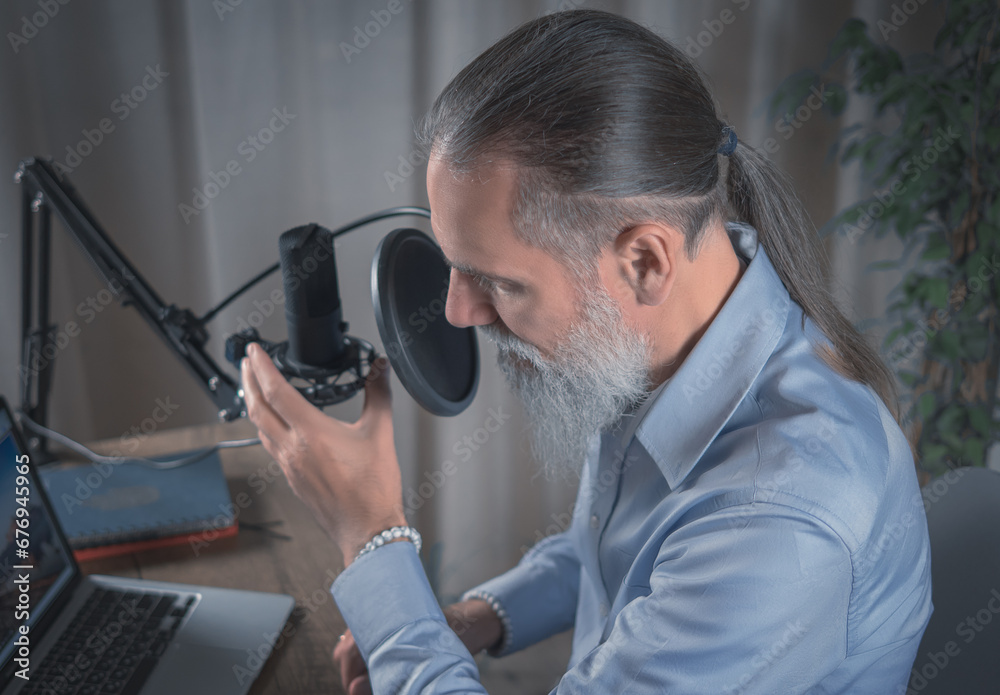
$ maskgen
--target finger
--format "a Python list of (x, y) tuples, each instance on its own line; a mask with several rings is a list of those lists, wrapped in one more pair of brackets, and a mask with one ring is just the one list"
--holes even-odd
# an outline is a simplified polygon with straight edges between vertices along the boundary
[(273, 411), (263, 394), (249, 358), (244, 358), (241, 362), (241, 375), (247, 414), (251, 421), (255, 424), (262, 435), (272, 440), (288, 433), (290, 429), (288, 424)]
[(351, 640), (350, 647), (342, 663), (342, 674), (346, 683), (350, 683), (360, 676), (367, 675), (367, 667), (356, 644)]
[(346, 692), (350, 683), (346, 670), (347, 666), (348, 650), (344, 643), (346, 637), (342, 634), (332, 653), (332, 657), (335, 664), (340, 675), (342, 687)]
[(390, 366), (387, 357), (380, 357), (372, 366), (365, 384), (365, 399), (362, 411), (361, 418), (383, 418), (387, 417), (391, 420)]
[(372, 691), (368, 674), (365, 674), (354, 679), (347, 688), (348, 695), (372, 695)]
[(335, 662), (339, 663), (342, 658), (348, 653), (353, 640), (350, 639), (350, 631), (348, 628), (344, 633), (340, 635), (332, 653), (332, 656)]
[(367, 667), (349, 629), (335, 647), (333, 655), (340, 671), (343, 685), (346, 690), (356, 678), (367, 673)]
[(287, 423), (296, 423), (303, 422), (320, 412), (306, 400), (285, 378), (274, 365), (270, 357), (259, 345), (252, 343), (248, 347), (247, 352), (250, 363), (260, 393), (277, 416)]

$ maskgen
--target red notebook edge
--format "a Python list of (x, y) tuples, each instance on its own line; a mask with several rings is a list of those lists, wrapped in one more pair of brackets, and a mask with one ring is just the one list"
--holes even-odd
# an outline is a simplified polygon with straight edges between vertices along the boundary
[(73, 554), (76, 561), (81, 563), (89, 561), (150, 550), (192, 543), (204, 544), (218, 539), (236, 536), (238, 532), (238, 522), (234, 521), (232, 525), (220, 528), (212, 528), (192, 533), (185, 533), (140, 541), (120, 543), (73, 550)]

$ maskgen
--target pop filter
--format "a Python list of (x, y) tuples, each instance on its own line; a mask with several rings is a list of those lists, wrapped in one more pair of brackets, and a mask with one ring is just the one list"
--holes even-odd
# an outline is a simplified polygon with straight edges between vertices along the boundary
[(377, 326), (388, 358), (406, 390), (426, 410), (438, 416), (453, 416), (463, 411), (474, 399), (479, 379), (479, 354), (474, 327), (458, 328), (450, 324), (444, 316), (450, 270), (440, 249), (426, 234), (414, 229), (395, 229), (381, 240), (373, 258), (371, 275), (372, 297)]

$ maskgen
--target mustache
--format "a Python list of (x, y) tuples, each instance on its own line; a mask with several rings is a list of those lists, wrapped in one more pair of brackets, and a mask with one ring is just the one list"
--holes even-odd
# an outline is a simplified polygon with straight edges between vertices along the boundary
[(500, 322), (499, 317), (494, 323), (478, 327), (490, 341), (495, 344), (502, 355), (519, 357), (537, 366), (543, 365), (545, 363), (539, 350), (534, 346), (521, 339)]

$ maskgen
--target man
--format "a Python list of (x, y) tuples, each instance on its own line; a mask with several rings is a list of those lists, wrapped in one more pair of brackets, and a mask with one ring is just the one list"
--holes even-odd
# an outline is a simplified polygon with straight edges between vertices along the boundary
[[(719, 119), (703, 80), (681, 52), (636, 23), (600, 11), (555, 13), (523, 25), (478, 57), (448, 85), (424, 121), (421, 136), (430, 153), (427, 180), (434, 232), (452, 268), (445, 316), (456, 326), (479, 326), (499, 347), (499, 365), (532, 419), (534, 452), (548, 467), (582, 476), (571, 528), (539, 543), (514, 569), (476, 588), (442, 613), (429, 588), (403, 510), (384, 363), (374, 371), (360, 419), (350, 425), (328, 418), (300, 398), (259, 350), (251, 350), (242, 370), (249, 411), (264, 444), (343, 553), (346, 568), (330, 588), (351, 631), (335, 652), (348, 693), (483, 693), (472, 656), (485, 648), (498, 657), (574, 627), (571, 664), (554, 693), (902, 693), (931, 609), (928, 538), (910, 450), (894, 418), (893, 379), (876, 353), (841, 315), (825, 288), (814, 231), (777, 170)], [(396, 526), (382, 546), (372, 537)]]

